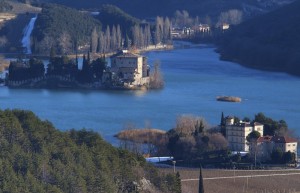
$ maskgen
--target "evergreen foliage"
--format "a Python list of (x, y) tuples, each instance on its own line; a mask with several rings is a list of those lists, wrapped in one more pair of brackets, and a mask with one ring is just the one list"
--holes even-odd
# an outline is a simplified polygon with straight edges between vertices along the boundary
[(260, 136), (261, 138), (261, 134), (257, 131), (253, 130), (255, 131), (252, 131), (251, 134), (250, 132), (248, 136), (246, 136), (246, 140), (249, 142), (256, 141)]
[(62, 6), (51, 4), (45, 4), (43, 7), (42, 12), (38, 15), (32, 35), (34, 52), (39, 53), (49, 53), (49, 49), (53, 46), (57, 49), (57, 53), (62, 54), (74, 52), (78, 46), (83, 46), (90, 41), (90, 37), (93, 30), (96, 29), (101, 30), (101, 23), (88, 14), (80, 12), (74, 9), (69, 8)]
[(10, 63), (9, 70), (9, 80), (17, 81), (26, 80), (30, 79), (43, 77), (45, 73), (44, 65), (42, 61), (34, 58), (30, 58), (29, 61), (24, 62), (24, 61), (20, 59), (15, 61), (11, 61)]
[(14, 8), (5, 0), (0, 0), (0, 12), (7, 12), (12, 10)]
[(111, 29), (114, 26), (120, 25), (122, 32), (123, 30), (123, 35), (125, 35), (125, 33), (129, 33), (132, 26), (139, 25), (140, 22), (139, 19), (133, 17), (119, 8), (113, 5), (108, 5), (108, 4), (102, 6), (99, 12), (100, 12), (98, 16), (96, 17), (100, 20), (104, 27), (110, 26)]
[(14, 193), (21, 192), (90, 192), (145, 192), (138, 187), (141, 179), (145, 178), (150, 180), (156, 187), (157, 191), (170, 192), (167, 187), (175, 187), (176, 182), (172, 181), (168, 181), (164, 175), (159, 175), (157, 169), (146, 163), (144, 158), (114, 147), (103, 140), (99, 134), (94, 132), (83, 129), (78, 131), (73, 129), (66, 132), (62, 132), (58, 130), (48, 121), (42, 121), (31, 112), (20, 110), (0, 110), (0, 143), (1, 147), (0, 152), (0, 187), (1, 191)]
[(276, 135), (280, 136), (284, 136), (286, 135), (288, 131), (288, 127), (287, 123), (283, 120), (276, 121), (271, 118), (267, 117), (262, 113), (261, 112), (257, 114), (256, 113), (254, 121), (257, 122), (258, 122), (264, 125), (264, 136), (267, 135), (273, 136)]
[(199, 185), (198, 192), (200, 193), (204, 193), (204, 187), (203, 180), (202, 171), (202, 167), (200, 164), (200, 170), (199, 181)]
[(47, 73), (45, 73), (45, 68), (43, 62), (32, 57), (27, 63), (22, 60), (12, 61), (9, 67), (9, 75), (8, 80), (13, 81), (26, 81), (30, 79), (36, 78), (53, 77), (51, 78), (58, 77), (65, 79), (69, 81), (75, 81), (81, 83), (92, 83), (101, 81), (103, 73), (106, 69), (106, 64), (105, 57), (101, 57), (91, 61), (89, 56), (86, 58), (84, 54), (83, 58), (83, 62), (82, 69), (78, 69), (78, 59), (74, 60), (64, 55), (62, 56), (56, 56), (54, 48), (51, 48), (49, 64), (48, 63)]

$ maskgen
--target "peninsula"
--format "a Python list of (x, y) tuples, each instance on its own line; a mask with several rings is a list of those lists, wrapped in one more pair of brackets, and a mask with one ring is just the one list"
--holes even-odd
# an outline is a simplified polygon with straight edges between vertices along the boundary
[(150, 74), (150, 67), (147, 62), (147, 58), (141, 55), (130, 52), (127, 50), (122, 50), (110, 57), (111, 65), (107, 65), (106, 59), (104, 55), (94, 60), (90, 60), (90, 55), (88, 52), (87, 56), (83, 55), (82, 67), (80, 67), (77, 55), (75, 59), (71, 59), (66, 56), (56, 56), (52, 53), (48, 64), (46, 68), (42, 61), (34, 58), (32, 58), (28, 61), (19, 60), (11, 62), (7, 79), (6, 85), (13, 88), (71, 88), (94, 89), (142, 89), (159, 88), (163, 87), (163, 80), (161, 75), (160, 75), (158, 66), (155, 66), (153, 74)]

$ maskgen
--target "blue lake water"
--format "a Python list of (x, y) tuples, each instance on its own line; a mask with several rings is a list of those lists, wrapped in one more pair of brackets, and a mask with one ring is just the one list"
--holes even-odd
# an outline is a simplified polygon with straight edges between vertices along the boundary
[[(219, 60), (219, 55), (215, 53), (213, 47), (196, 45), (168, 51), (149, 52), (145, 54), (149, 59), (150, 65), (156, 61), (160, 61), (165, 80), (165, 86), (163, 90), (146, 92), (138, 91), (101, 91), (67, 90), (23, 89), (9, 89), (5, 87), (0, 87), (0, 103), (2, 109), (15, 108), (31, 110), (41, 118), (50, 120), (58, 129), (65, 130), (72, 128), (78, 129), (83, 128), (93, 129), (98, 132), (108, 141), (117, 145), (113, 135), (120, 131), (126, 123), (133, 123), (138, 127), (142, 127), (146, 124), (154, 128), (169, 130), (175, 125), (176, 117), (183, 114), (192, 114), (203, 117), (212, 125), (218, 125), (222, 111), (226, 115), (234, 115), (241, 118), (246, 117), (253, 118), (256, 113), (261, 112), (277, 120), (282, 119), (286, 120), (290, 128), (295, 129), (297, 134), (300, 135), (300, 127), (298, 123), (300, 119), (300, 78), (283, 73), (269, 72), (249, 69), (233, 63)], [(241, 97), (243, 101), (239, 103), (216, 102), (216, 97), (221, 95), (231, 95)]]

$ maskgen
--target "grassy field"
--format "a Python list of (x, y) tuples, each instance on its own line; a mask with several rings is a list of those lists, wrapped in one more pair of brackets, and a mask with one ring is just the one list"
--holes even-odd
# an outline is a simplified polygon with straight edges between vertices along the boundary
[[(260, 171), (230, 170), (215, 170), (203, 169), (203, 173), (205, 193), (269, 193), (291, 193), (300, 192), (300, 170), (274, 170), (270, 171), (264, 170)], [(182, 193), (198, 193), (198, 180), (194, 180), (190, 181), (182, 181)], [(183, 169), (181, 168), (176, 171), (179, 171), (182, 180), (189, 179), (198, 179), (199, 175), (199, 169)], [(173, 172), (173, 169), (161, 169), (161, 172)], [(218, 177), (232, 177), (227, 179)], [(275, 176), (262, 176), (264, 175), (277, 175)], [(219, 178), (217, 179), (210, 179), (212, 178)]]
[(10, 12), (17, 14), (29, 12), (27, 13), (39, 13), (41, 10), (41, 8), (30, 6), (32, 5), (16, 2), (12, 1), (8, 1), (10, 5), (11, 5), (13, 6), (13, 10)]

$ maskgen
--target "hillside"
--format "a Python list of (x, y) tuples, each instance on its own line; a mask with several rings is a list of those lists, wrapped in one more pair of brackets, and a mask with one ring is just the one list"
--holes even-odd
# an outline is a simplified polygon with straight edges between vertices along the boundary
[(53, 47), (57, 48), (56, 52), (62, 54), (71, 53), (75, 51), (75, 47), (84, 47), (88, 41), (90, 43), (90, 37), (94, 29), (98, 29), (98, 32), (101, 28), (101, 23), (88, 14), (77, 11), (77, 10), (62, 6), (50, 4), (47, 4), (43, 6), (42, 12), (38, 15), (32, 35), (33, 44), (32, 48), (35, 53), (50, 54), (50, 48)]
[[(144, 192), (177, 192), (174, 188), (178, 183), (174, 174), (168, 175), (158, 175), (158, 171), (152, 166), (147, 164), (144, 158), (114, 147), (106, 142), (95, 132), (84, 130), (62, 132), (54, 128), (52, 124), (48, 121), (42, 121), (31, 112), (19, 110), (0, 110), (0, 180), (0, 189), (4, 192), (9, 192), (13, 193), (22, 192), (71, 192), (76, 193), (83, 192), (131, 192), (135, 191)], [(149, 179), (152, 181), (145, 181)]]
[(141, 18), (147, 18), (159, 16), (173, 16), (176, 10), (187, 10), (191, 15), (195, 16), (204, 17), (208, 15), (215, 20), (221, 12), (226, 11), (232, 9), (243, 9), (245, 12), (245, 14), (254, 15), (267, 11), (271, 10), (285, 3), (292, 1), (293, 0), (255, 0), (257, 1), (249, 0), (195, 0), (184, 0), (186, 1), (178, 0), (112, 0), (91, 0), (87, 1), (81, 0), (75, 0), (71, 1), (63, 0), (27, 0), (27, 2), (38, 3), (38, 4), (46, 2), (60, 4), (79, 9), (99, 10), (103, 4), (111, 4), (119, 7), (126, 12), (136, 17)]
[(274, 11), (245, 22), (238, 26), (232, 28), (222, 39), (219, 43), (219, 50), (223, 59), (235, 61), (248, 66), (256, 68), (263, 69), (287, 72), (296, 75), (300, 75), (300, 22), (300, 1), (298, 1)]
[(100, 20), (100, 21), (103, 25), (103, 28), (107, 26), (111, 26), (109, 27), (120, 25), (121, 29), (128, 32), (130, 31), (131, 27), (140, 23), (139, 19), (136, 18), (130, 15), (119, 8), (115, 6), (111, 5), (103, 5), (99, 11), (100, 12), (98, 16), (95, 17)]

